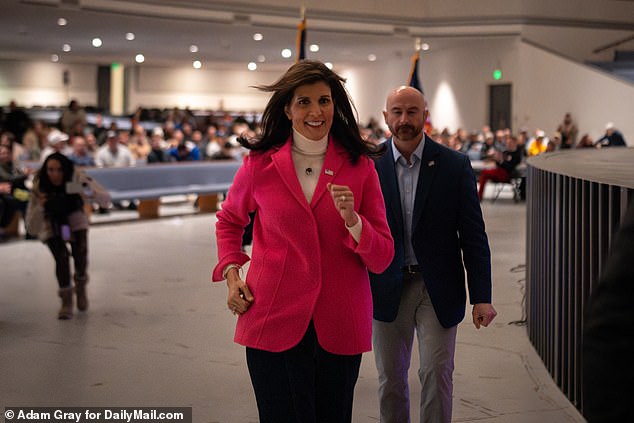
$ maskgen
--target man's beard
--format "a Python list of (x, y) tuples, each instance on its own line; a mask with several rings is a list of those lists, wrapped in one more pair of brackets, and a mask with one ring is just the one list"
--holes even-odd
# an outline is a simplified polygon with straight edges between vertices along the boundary
[(420, 133), (421, 133), (422, 129), (411, 125), (402, 125), (397, 128), (394, 132), (400, 140), (406, 141), (411, 140), (417, 138)]

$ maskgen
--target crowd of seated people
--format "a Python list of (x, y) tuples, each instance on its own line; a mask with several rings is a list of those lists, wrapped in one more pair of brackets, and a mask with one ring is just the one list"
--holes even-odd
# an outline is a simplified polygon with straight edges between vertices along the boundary
[[(531, 136), (527, 128), (523, 127), (515, 134), (508, 128), (492, 131), (488, 125), (469, 133), (461, 127), (452, 134), (447, 128), (439, 132), (436, 128), (429, 134), (432, 138), (448, 147), (465, 153), (473, 163), (478, 179), (478, 189), (480, 200), (484, 193), (485, 186), (489, 181), (496, 182), (510, 182), (512, 177), (518, 177), (516, 170), (526, 157), (547, 153), (554, 151), (576, 148), (601, 148), (627, 145), (622, 134), (615, 127), (613, 123), (608, 123), (605, 128), (605, 133), (602, 137), (595, 141), (590, 134), (586, 133), (577, 140), (578, 129), (570, 113), (566, 113), (563, 120), (549, 137), (544, 130), (537, 128)], [(525, 178), (523, 177), (519, 190), (521, 199), (525, 199)]]
[[(91, 109), (90, 116), (77, 100), (72, 100), (62, 112), (56, 122), (48, 123), (43, 120), (31, 120), (28, 111), (20, 107), (13, 101), (0, 116), (0, 141), (7, 149), (12, 165), (21, 170), (20, 163), (31, 163), (26, 169), (33, 169), (53, 152), (61, 152), (79, 166), (113, 167), (151, 165), (159, 163), (211, 160), (240, 160), (245, 152), (236, 139), (241, 135), (253, 136), (258, 129), (255, 117), (249, 122), (246, 118), (227, 113), (196, 115), (189, 110), (176, 108), (165, 110), (138, 108), (134, 114), (122, 120), (112, 120), (107, 124), (103, 115)], [(560, 149), (581, 148), (598, 148), (627, 145), (622, 135), (611, 122), (606, 125), (604, 136), (595, 141), (590, 134), (583, 134), (577, 142), (578, 129), (569, 112), (550, 137), (542, 129), (536, 129), (531, 137), (527, 128), (521, 128), (515, 135), (509, 128), (492, 131), (488, 126), (470, 132), (460, 127), (453, 133), (447, 128), (441, 131), (433, 128), (428, 135), (448, 147), (465, 153), (471, 160), (478, 177), (480, 198), (488, 181), (507, 182), (514, 174), (516, 168), (526, 157)], [(359, 129), (366, 140), (378, 145), (391, 135), (374, 118), (370, 118), (367, 124)], [(118, 123), (123, 122), (127, 128), (119, 128)], [(520, 191), (526, 190), (524, 182)]]
[[(93, 123), (89, 123), (86, 110), (74, 99), (62, 112), (56, 122), (48, 123), (43, 120), (32, 120), (26, 110), (12, 102), (8, 113), (0, 115), (0, 137), (3, 146), (0, 179), (0, 186), (3, 198), (0, 208), (4, 217), (0, 222), (0, 238), (4, 238), (3, 229), (15, 212), (19, 212), (22, 205), (28, 203), (28, 189), (25, 185), (26, 198), (16, 202), (13, 198), (16, 182), (11, 180), (20, 172), (27, 172), (27, 178), (52, 153), (59, 152), (68, 157), (76, 166), (117, 167), (151, 165), (159, 163), (212, 160), (241, 160), (244, 150), (236, 140), (239, 135), (257, 129), (244, 118), (225, 114), (219, 119), (196, 119), (191, 112), (172, 109), (163, 115), (154, 117), (162, 120), (152, 123), (151, 130), (143, 125), (144, 114), (139, 110), (129, 118), (129, 129), (119, 128), (115, 120), (106, 125), (103, 115), (96, 113)], [(134, 202), (126, 207), (134, 209)], [(121, 204), (114, 204), (118, 208), (122, 208)]]
[[(146, 113), (141, 108), (129, 117), (130, 129), (119, 128), (114, 120), (106, 127), (103, 115), (96, 113), (94, 123), (88, 123), (85, 110), (75, 99), (62, 112), (58, 121), (52, 124), (39, 120), (31, 121), (27, 112), (12, 102), (9, 113), (0, 116), (0, 134), (10, 140), (14, 160), (21, 162), (41, 162), (52, 152), (59, 151), (70, 157), (78, 166), (126, 166), (179, 161), (188, 161), (241, 158), (243, 152), (236, 140), (243, 132), (257, 130), (242, 117), (233, 118), (228, 114), (218, 121), (211, 119), (201, 122), (193, 117), (192, 113), (175, 108), (159, 116)], [(157, 120), (149, 130), (142, 123), (142, 119), (150, 116)]]

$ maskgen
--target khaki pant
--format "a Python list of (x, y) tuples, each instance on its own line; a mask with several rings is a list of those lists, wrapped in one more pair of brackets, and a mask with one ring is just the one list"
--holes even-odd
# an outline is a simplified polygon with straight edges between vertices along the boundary
[(420, 409), (420, 423), (439, 423), (451, 421), (453, 383), (454, 357), (457, 326), (447, 329), (441, 326), (437, 318), (420, 273), (405, 276), (402, 296), (397, 317), (394, 322), (373, 321), (373, 346), (379, 380), (380, 423), (410, 423), (410, 410), (408, 372), (410, 365), (414, 332), (417, 336), (420, 358), (419, 379), (422, 387)]

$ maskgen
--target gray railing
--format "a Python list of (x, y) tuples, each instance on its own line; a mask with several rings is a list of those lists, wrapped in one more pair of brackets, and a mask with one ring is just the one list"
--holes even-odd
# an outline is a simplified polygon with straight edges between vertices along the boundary
[(556, 383), (567, 397), (581, 411), (583, 407), (581, 353), (584, 307), (601, 274), (613, 235), (617, 229), (629, 202), (634, 200), (634, 148), (611, 147), (598, 150), (571, 150), (545, 154), (528, 159), (527, 175), (527, 250), (526, 300), (529, 338)]

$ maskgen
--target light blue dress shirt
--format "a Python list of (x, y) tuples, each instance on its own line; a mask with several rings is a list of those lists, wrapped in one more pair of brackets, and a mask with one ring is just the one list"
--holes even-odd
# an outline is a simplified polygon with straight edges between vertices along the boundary
[(394, 159), (403, 217), (404, 229), (404, 239), (405, 265), (413, 265), (418, 264), (411, 241), (413, 228), (412, 223), (415, 199), (418, 181), (421, 165), (421, 161), (425, 139), (423, 138), (411, 156), (409, 163), (392, 142), (392, 150)]

